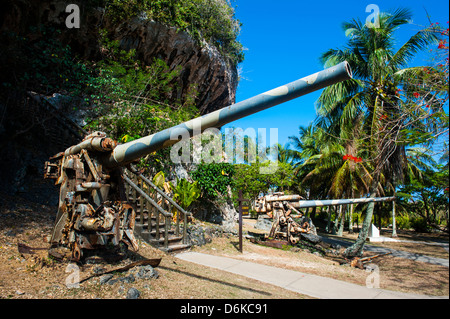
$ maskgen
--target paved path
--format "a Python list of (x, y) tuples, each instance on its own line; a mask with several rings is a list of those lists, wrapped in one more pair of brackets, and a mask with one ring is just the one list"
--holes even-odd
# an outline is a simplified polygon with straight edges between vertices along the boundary
[(261, 281), (316, 298), (327, 299), (436, 299), (448, 299), (448, 297), (433, 297), (424, 295), (410, 294), (380, 289), (371, 289), (366, 287), (337, 280), (304, 273), (296, 271), (275, 267), (224, 257), (216, 256), (195, 252), (184, 252), (175, 255), (175, 257), (191, 262), (218, 269)]
[[(363, 249), (366, 251), (371, 251), (377, 253), (386, 253), (391, 252), (392, 256), (410, 259), (416, 261), (424, 262), (444, 266), (449, 267), (449, 259), (440, 258), (423, 255), (404, 251), (396, 250), (388, 248), (365, 244)], [(352, 243), (346, 241), (328, 237), (320, 236), (323, 241), (331, 244), (332, 243), (338, 244), (344, 247), (349, 247)], [(419, 242), (425, 244), (442, 246), (444, 249), (448, 250), (448, 244), (442, 243), (435, 243)], [(413, 242), (412, 240), (407, 242)]]

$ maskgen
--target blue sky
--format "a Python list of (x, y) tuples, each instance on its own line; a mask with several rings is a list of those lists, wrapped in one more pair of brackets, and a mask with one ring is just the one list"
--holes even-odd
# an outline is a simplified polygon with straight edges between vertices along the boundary
[[(377, 0), (363, 1), (340, 1), (266, 0), (236, 0), (232, 3), (235, 8), (236, 16), (243, 24), (239, 39), (246, 49), (244, 62), (239, 65), (241, 78), (236, 95), (236, 103), (323, 69), (319, 61), (320, 54), (331, 48), (342, 48), (346, 43), (346, 38), (341, 26), (343, 22), (357, 17), (363, 22), (371, 14), (365, 10), (369, 4), (376, 4), (382, 12), (404, 7), (409, 8), (413, 14), (413, 20), (411, 24), (400, 28), (396, 36), (399, 46), (423, 26), (429, 25), (426, 12), (431, 16), (432, 22), (438, 22), (448, 27), (449, 13), (449, 2), (444, 0), (381, 1)], [(297, 135), (299, 125), (308, 126), (316, 117), (315, 102), (322, 91), (318, 91), (233, 122), (224, 127), (257, 128), (278, 128), (278, 143), (285, 144), (288, 140), (288, 136)], [(424, 54), (414, 61), (413, 65), (423, 65)]]

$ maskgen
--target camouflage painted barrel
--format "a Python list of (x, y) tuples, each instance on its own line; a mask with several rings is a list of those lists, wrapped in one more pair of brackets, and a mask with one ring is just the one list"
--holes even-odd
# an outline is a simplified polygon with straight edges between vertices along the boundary
[(103, 164), (109, 167), (114, 167), (124, 165), (141, 157), (158, 150), (173, 145), (188, 133), (190, 137), (199, 134), (208, 128), (215, 127), (217, 128), (236, 120), (288, 101), (318, 90), (333, 84), (353, 78), (351, 68), (347, 62), (343, 62), (337, 65), (266, 92), (238, 103), (229, 106), (156, 133), (115, 147), (114, 151), (103, 158)]
[(345, 199), (322, 200), (312, 200), (300, 201), (299, 200), (298, 205), (294, 206), (297, 208), (303, 208), (314, 207), (327, 206), (338, 205), (353, 204), (364, 203), (375, 202), (394, 201), (396, 197), (379, 197), (375, 198), (367, 198)]

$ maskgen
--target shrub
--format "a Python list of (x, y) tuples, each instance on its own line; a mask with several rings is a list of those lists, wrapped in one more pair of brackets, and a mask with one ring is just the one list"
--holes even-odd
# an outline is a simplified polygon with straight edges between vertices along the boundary
[(212, 199), (216, 198), (218, 194), (226, 194), (228, 186), (234, 186), (234, 181), (233, 177), (234, 173), (234, 168), (232, 164), (226, 163), (210, 163), (208, 164), (200, 164), (196, 170), (191, 173), (191, 177), (196, 181), (197, 181), (201, 188), (204, 196), (206, 196)]
[(399, 215), (395, 217), (396, 223), (396, 228), (399, 229), (410, 229), (411, 227), (411, 225), (409, 217), (406, 215)]
[(429, 232), (431, 228), (430, 227), (428, 224), (426, 219), (422, 217), (413, 217), (411, 221), (411, 227), (417, 232), (422, 232), (420, 233)]

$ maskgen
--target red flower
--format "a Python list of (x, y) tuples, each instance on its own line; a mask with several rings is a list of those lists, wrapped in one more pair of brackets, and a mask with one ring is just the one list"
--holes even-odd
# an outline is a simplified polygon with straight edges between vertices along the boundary
[(438, 49), (445, 49), (446, 48), (443, 40), (442, 40), (439, 42)]
[(347, 154), (343, 156), (343, 160), (351, 160), (357, 163), (362, 162), (362, 158), (358, 157), (355, 157), (349, 154)]
[(415, 98), (417, 98), (421, 95), (417, 92), (414, 92), (413, 94)]

